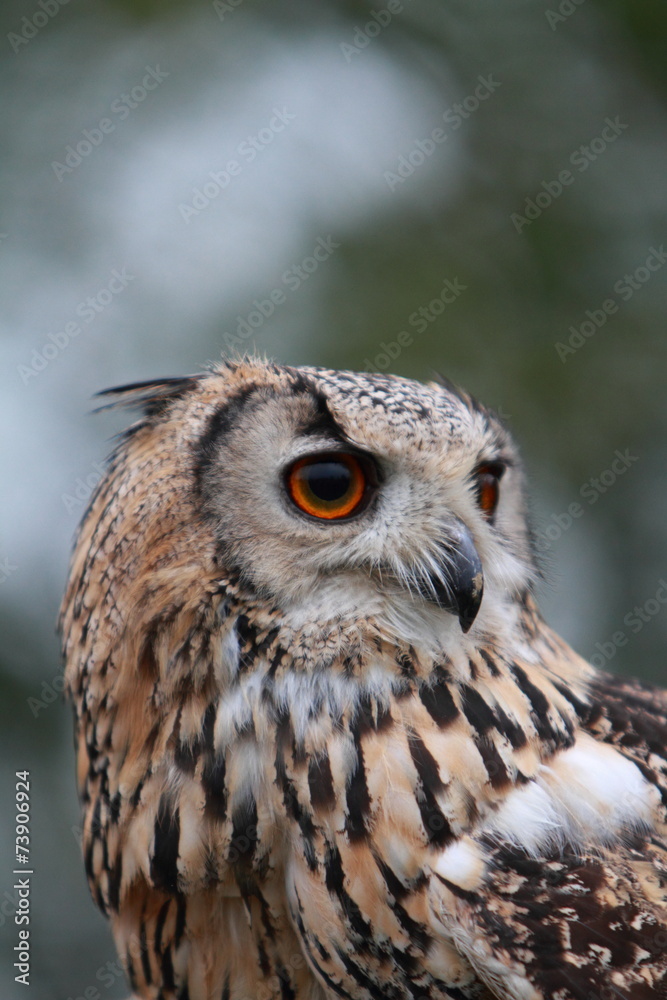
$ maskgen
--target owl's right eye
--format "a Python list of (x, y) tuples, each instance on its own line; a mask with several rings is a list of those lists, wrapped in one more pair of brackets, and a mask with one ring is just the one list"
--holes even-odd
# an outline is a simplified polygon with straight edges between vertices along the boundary
[(285, 477), (285, 484), (291, 500), (298, 509), (311, 517), (327, 520), (343, 520), (360, 513), (366, 506), (371, 494), (373, 485), (371, 472), (364, 460), (352, 453), (333, 452), (300, 458), (288, 468)]

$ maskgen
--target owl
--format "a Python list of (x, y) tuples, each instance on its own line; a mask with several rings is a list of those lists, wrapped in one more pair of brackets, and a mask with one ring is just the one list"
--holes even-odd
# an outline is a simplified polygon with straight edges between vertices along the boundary
[(448, 382), (424, 385), (398, 377), (291, 367), (242, 357), (195, 375), (111, 389), (111, 403), (141, 408), (141, 416), (120, 439), (78, 532), (61, 618), (67, 688), (74, 710), (85, 866), (94, 899), (109, 920), (134, 998), (153, 1000), (642, 1000), (667, 996), (667, 693), (596, 671), (545, 625), (532, 597), (538, 572), (525, 508), (522, 463), (509, 433), (494, 414)]

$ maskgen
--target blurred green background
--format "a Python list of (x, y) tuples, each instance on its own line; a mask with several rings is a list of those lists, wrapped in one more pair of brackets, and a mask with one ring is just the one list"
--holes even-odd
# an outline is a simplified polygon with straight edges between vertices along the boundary
[[(0, 14), (4, 130), (0, 219), (4, 432), (0, 604), (4, 637), (0, 680), (3, 750), (0, 888), (0, 997), (108, 1000), (126, 995), (106, 925), (89, 900), (79, 857), (69, 710), (62, 703), (55, 621), (72, 535), (121, 416), (89, 416), (92, 393), (112, 384), (191, 371), (234, 344), (295, 364), (388, 370), (425, 380), (438, 369), (502, 412), (521, 443), (530, 474), (533, 514), (546, 574), (540, 597), (548, 618), (580, 652), (614, 669), (664, 683), (667, 613), (660, 581), (667, 577), (665, 347), (667, 140), (667, 6), (650, 0), (532, 2), (440, 0), (335, 2), (36, 0), (6, 1)], [(15, 770), (32, 776), (32, 990), (14, 983), (13, 800)]]

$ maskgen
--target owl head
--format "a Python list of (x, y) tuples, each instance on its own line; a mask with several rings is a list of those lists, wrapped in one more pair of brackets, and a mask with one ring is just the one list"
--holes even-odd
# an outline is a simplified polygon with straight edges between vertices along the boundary
[(289, 625), (301, 627), (306, 623), (372, 618), (409, 640), (429, 635), (494, 634), (509, 625), (535, 574), (523, 498), (521, 462), (508, 432), (493, 414), (450, 384), (421, 384), (400, 377), (282, 366), (253, 359), (225, 362), (202, 375), (136, 385), (109, 391), (116, 403), (144, 406), (144, 418), (131, 428), (112, 461), (113, 488), (124, 500), (125, 525), (118, 546), (134, 546), (127, 576), (174, 575), (186, 563), (192, 586), (222, 573), (234, 574), (245, 594), (272, 607)]

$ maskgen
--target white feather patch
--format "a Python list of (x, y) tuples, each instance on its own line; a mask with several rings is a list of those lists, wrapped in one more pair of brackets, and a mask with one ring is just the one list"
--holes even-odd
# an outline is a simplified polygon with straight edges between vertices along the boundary
[(568, 841), (576, 848), (593, 848), (612, 844), (627, 835), (642, 829), (650, 829), (656, 821), (657, 791), (646, 780), (636, 766), (611, 747), (581, 733), (575, 746), (558, 754), (549, 764), (541, 766), (535, 779), (509, 794), (484, 831), (537, 855), (546, 848), (559, 847)]
[(548, 793), (535, 779), (511, 792), (492, 818), (491, 822), (484, 832), (522, 848), (535, 855), (539, 854), (541, 849), (551, 843), (558, 843), (566, 839), (562, 822), (554, 803)]
[(433, 868), (434, 872), (447, 881), (466, 891), (474, 891), (478, 889), (485, 873), (486, 865), (479, 847), (468, 838), (461, 838), (441, 852)]
[(659, 795), (657, 789), (646, 780), (637, 766), (612, 747), (582, 733), (572, 748), (557, 756), (551, 764), (541, 768), (541, 779), (559, 805), (559, 809), (585, 837), (594, 837), (606, 844), (612, 842), (624, 833), (652, 827), (656, 820)]

